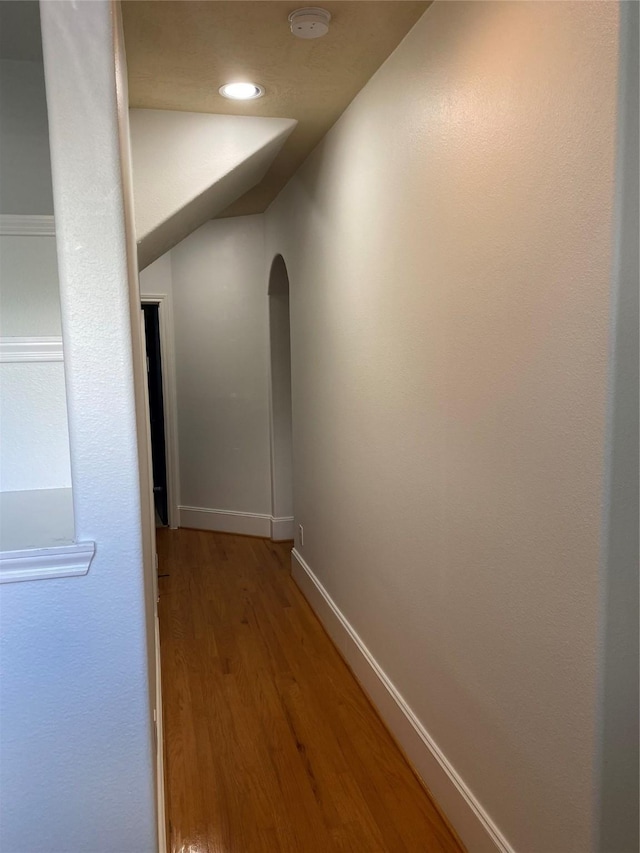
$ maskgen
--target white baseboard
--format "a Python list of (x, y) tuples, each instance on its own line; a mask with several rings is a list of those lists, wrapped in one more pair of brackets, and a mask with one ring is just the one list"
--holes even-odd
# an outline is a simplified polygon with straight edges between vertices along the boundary
[(256, 536), (269, 538), (271, 534), (271, 516), (259, 514), (185, 506), (179, 506), (180, 527), (185, 527), (212, 531)]
[(294, 549), (292, 553), (292, 575), (318, 617), (368, 695), (393, 735), (429, 789), (467, 848), (474, 853), (514, 853), (513, 849), (394, 686), (298, 551)]
[(274, 541), (286, 541), (294, 539), (294, 517), (271, 517), (271, 539)]
[(213, 531), (270, 538), (274, 541), (286, 541), (294, 539), (294, 517), (274, 517), (270, 515), (186, 506), (179, 506), (179, 526), (183, 527)]

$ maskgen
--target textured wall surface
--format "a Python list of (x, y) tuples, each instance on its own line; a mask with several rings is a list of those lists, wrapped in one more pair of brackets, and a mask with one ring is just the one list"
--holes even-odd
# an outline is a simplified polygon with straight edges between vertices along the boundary
[(213, 221), (202, 227), (171, 251), (174, 303), (181, 503), (186, 506), (266, 514), (271, 512), (268, 383), (268, 364), (269, 356), (267, 290), (264, 266), (264, 238), (263, 217), (257, 216)]
[(96, 554), (86, 577), (8, 584), (1, 589), (2, 649), (0, 773), (0, 850), (33, 852), (150, 853), (157, 850), (152, 709), (150, 705), (143, 572), (141, 516), (124, 212), (116, 105), (111, 4), (105, 0), (88, 3), (44, 2), (41, 10), (48, 99), (61, 297), (68, 390), (76, 538), (96, 542)]
[(304, 557), (430, 734), (510, 842), (518, 851), (588, 851), (594, 844), (598, 584), (612, 244), (619, 6), (612, 3), (443, 3), (432, 6), (355, 100), (266, 214), (268, 256), (282, 252), (291, 282), (296, 520), (305, 525)]

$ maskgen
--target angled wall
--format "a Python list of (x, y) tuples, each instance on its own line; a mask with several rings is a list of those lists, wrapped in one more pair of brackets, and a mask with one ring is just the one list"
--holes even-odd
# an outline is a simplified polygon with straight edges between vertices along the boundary
[(159, 110), (131, 109), (130, 116), (136, 226), (138, 244), (139, 266), (143, 269), (259, 182), (296, 124), (294, 119), (244, 117)]

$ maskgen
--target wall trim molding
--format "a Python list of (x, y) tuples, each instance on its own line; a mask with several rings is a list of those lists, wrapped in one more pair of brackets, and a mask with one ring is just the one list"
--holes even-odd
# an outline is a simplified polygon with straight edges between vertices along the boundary
[(186, 506), (179, 506), (179, 526), (189, 528), (269, 538), (275, 541), (288, 541), (294, 539), (294, 517), (274, 517), (268, 514), (264, 514)]
[(2, 214), (0, 217), (0, 236), (55, 236), (54, 215), (24, 215)]
[(271, 531), (271, 515), (186, 506), (179, 506), (180, 518), (180, 527), (186, 527), (213, 531), (255, 536), (269, 538)]
[(63, 346), (61, 337), (0, 337), (0, 363), (56, 362), (63, 362)]
[(289, 541), (294, 539), (294, 517), (275, 517), (271, 516), (271, 539), (274, 541)]
[(466, 846), (475, 853), (515, 853), (512, 847), (408, 705), (296, 548), (292, 552), (292, 576), (384, 721)]
[(63, 546), (0, 552), (0, 583), (7, 583), (79, 576), (83, 576), (87, 574), (95, 552), (95, 542), (79, 542)]

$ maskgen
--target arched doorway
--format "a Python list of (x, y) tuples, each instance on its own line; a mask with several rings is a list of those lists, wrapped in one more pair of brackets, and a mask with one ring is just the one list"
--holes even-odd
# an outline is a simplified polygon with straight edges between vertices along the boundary
[(269, 280), (270, 379), (272, 500), (272, 539), (279, 540), (293, 539), (294, 529), (293, 490), (292, 422), (291, 365), (289, 280), (285, 262), (281, 255), (277, 255), (272, 264)]

